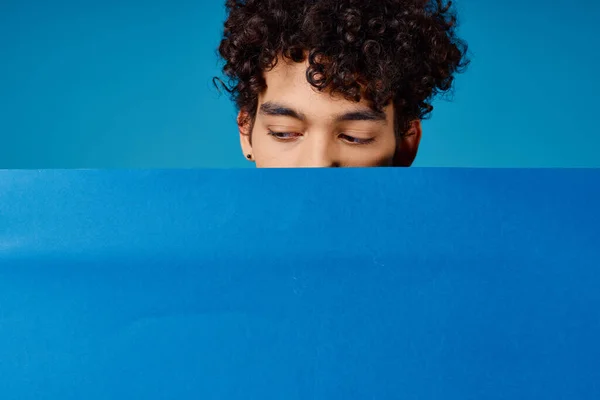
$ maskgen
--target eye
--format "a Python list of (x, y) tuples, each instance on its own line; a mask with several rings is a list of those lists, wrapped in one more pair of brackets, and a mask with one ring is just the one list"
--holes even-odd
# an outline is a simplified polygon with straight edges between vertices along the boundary
[(280, 132), (269, 130), (268, 129), (268, 134), (278, 140), (283, 141), (291, 141), (296, 139), (302, 135), (300, 133), (290, 132)]
[(368, 139), (354, 137), (349, 135), (343, 133), (339, 135), (339, 138), (348, 143), (354, 145), (365, 145), (371, 143), (376, 139), (372, 138), (366, 138)]

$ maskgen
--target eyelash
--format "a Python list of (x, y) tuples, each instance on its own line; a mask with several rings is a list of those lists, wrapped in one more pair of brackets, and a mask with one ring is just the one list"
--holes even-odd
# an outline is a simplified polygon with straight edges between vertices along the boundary
[(283, 137), (281, 136), (288, 135), (294, 135), (294, 133), (290, 132), (277, 132), (270, 130), (268, 130), (268, 134), (279, 140), (284, 141), (288, 141), (293, 139), (293, 136), (292, 138), (288, 137)]
[[(351, 145), (365, 145), (370, 144), (376, 140), (374, 138), (364, 139), (356, 138), (343, 133), (338, 136), (342, 137), (346, 137), (346, 139), (342, 139), (347, 143)], [(289, 141), (294, 140), (295, 137), (285, 137), (285, 135), (296, 135), (295, 133), (289, 132), (276, 132), (268, 129), (268, 134), (276, 139), (280, 141)]]

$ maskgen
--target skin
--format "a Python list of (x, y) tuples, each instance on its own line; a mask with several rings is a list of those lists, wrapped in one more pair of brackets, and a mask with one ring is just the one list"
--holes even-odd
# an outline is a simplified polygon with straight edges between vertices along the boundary
[(414, 121), (411, 126), (411, 134), (400, 140), (396, 138), (394, 127), (394, 109), (392, 105), (386, 107), (381, 114), (375, 113), (364, 99), (357, 103), (329, 93), (316, 91), (306, 80), (307, 63), (296, 63), (280, 60), (274, 68), (264, 74), (267, 88), (259, 97), (257, 112), (253, 123), (243, 123), (244, 112), (239, 112), (238, 121), (242, 153), (261, 168), (316, 167), (363, 167), (392, 166), (396, 156), (396, 165), (410, 165), (415, 158), (421, 135), (421, 121)]

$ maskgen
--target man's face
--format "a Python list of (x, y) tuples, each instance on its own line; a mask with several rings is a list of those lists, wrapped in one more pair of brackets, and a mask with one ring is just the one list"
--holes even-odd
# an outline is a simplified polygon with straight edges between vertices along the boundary
[(307, 63), (294, 63), (280, 60), (274, 69), (265, 73), (267, 88), (259, 97), (256, 116), (251, 133), (248, 126), (240, 126), (242, 148), (245, 154), (250, 154), (258, 167), (363, 167), (391, 165), (398, 145), (394, 129), (394, 106), (387, 106), (382, 113), (375, 113), (363, 99), (358, 103), (347, 100), (340, 96), (333, 96), (329, 93), (316, 91), (306, 80)]

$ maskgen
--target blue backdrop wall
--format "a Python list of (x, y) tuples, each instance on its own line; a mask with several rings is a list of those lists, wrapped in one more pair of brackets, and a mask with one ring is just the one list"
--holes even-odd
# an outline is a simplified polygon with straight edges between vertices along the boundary
[[(61, 0), (2, 0), (0, 12), (0, 168), (177, 167), (250, 167), (239, 150), (234, 107), (212, 87), (211, 78), (220, 73), (216, 55), (224, 14), (224, 1), (109, 0), (104, 2)], [(600, 167), (600, 141), (596, 116), (600, 47), (598, 34), (600, 3), (589, 0), (524, 1), (456, 0), (462, 23), (461, 34), (469, 41), (473, 62), (468, 72), (457, 80), (453, 102), (438, 101), (432, 119), (425, 124), (425, 135), (416, 166), (537, 167)]]

